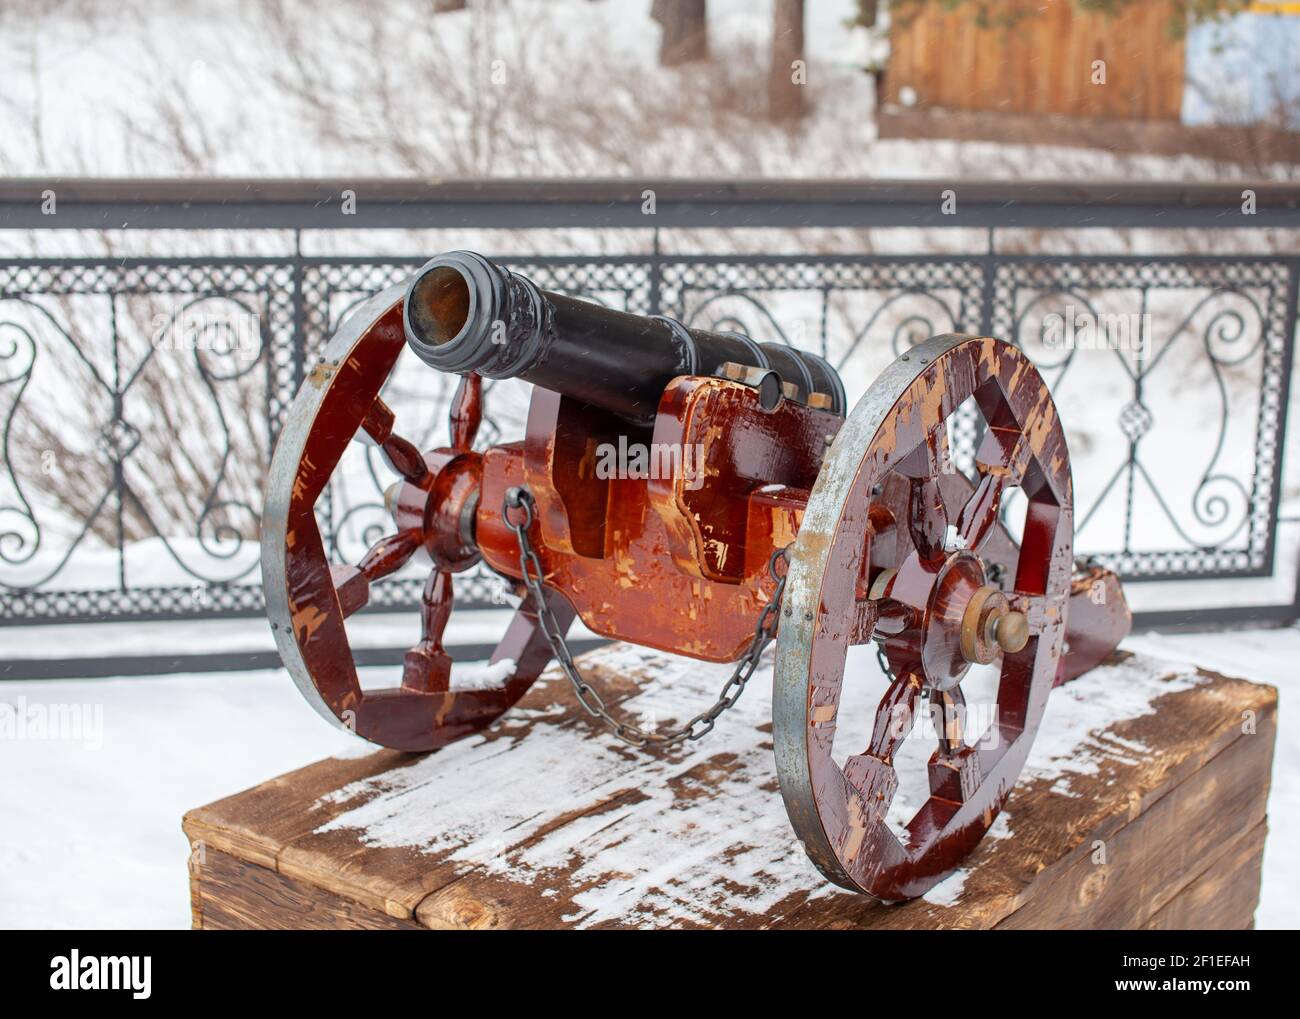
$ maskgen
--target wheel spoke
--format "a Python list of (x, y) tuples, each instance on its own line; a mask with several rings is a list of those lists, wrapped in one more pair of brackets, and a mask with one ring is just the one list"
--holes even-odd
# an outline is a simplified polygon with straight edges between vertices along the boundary
[(914, 673), (908, 672), (894, 680), (884, 694), (877, 709), (872, 735), (867, 754), (890, 764), (899, 745), (910, 731), (914, 723), (922, 689), (922, 678)]
[(405, 655), (402, 685), (405, 689), (428, 693), (448, 690), (451, 660), (441, 642), (454, 604), (452, 576), (448, 571), (433, 569), (422, 593), (420, 612), (421, 624), (421, 640)]
[(414, 444), (393, 432), (395, 421), (394, 412), (377, 396), (367, 411), (359, 431), (372, 443), (378, 446), (389, 466), (406, 480), (417, 485), (427, 477), (428, 469), (422, 454)]
[(382, 538), (371, 547), (357, 565), (340, 564), (330, 567), (331, 577), (343, 616), (350, 616), (368, 603), (370, 584), (399, 570), (420, 546), (420, 531), (409, 529)]
[(453, 449), (467, 451), (471, 449), (482, 419), (482, 379), (477, 373), (463, 375), (451, 402), (449, 417), (450, 444)]
[(394, 413), (381, 398), (375, 397), (361, 424), (361, 431), (372, 442), (376, 445), (380, 445), (390, 437), (395, 421)]
[(420, 546), (421, 533), (418, 529), (410, 528), (382, 538), (369, 548), (357, 567), (367, 580), (372, 582), (392, 574), (403, 566)]
[(412, 442), (392, 433), (379, 447), (390, 467), (411, 484), (419, 484), (428, 476), (428, 468), (420, 451)]
[(988, 537), (997, 521), (1001, 508), (1001, 503), (1008, 480), (1006, 474), (982, 471), (978, 485), (960, 511), (957, 522), (957, 536), (960, 547), (973, 550), (979, 549)]
[(935, 477), (911, 478), (908, 517), (909, 534), (922, 560), (931, 564), (942, 559), (945, 551), (945, 539), (948, 523), (948, 519), (939, 484)]
[(960, 685), (946, 691), (935, 691), (931, 697), (931, 710), (937, 715), (935, 719), (940, 754), (945, 757), (952, 757), (964, 748), (963, 732), (966, 708), (966, 701)]

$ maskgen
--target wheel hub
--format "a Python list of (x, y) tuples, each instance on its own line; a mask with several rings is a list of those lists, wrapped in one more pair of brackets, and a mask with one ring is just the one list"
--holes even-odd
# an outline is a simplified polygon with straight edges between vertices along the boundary
[(482, 458), (479, 453), (437, 449), (423, 455), (428, 474), (417, 481), (401, 480), (385, 491), (385, 504), (399, 531), (413, 529), (419, 532), (422, 552), (439, 568), (454, 573), (462, 572), (477, 564), (481, 558), (475, 536), (475, 522), (481, 492)]
[(918, 673), (929, 688), (946, 691), (958, 685), (972, 664), (990, 664), (1001, 654), (1021, 651), (1028, 641), (1028, 627), (1024, 614), (1013, 610), (1003, 591), (988, 583), (986, 567), (979, 554), (961, 549), (945, 558), (935, 571), (914, 552), (900, 569), (884, 572), (872, 589), (872, 597), (882, 602), (876, 632), (894, 674)]

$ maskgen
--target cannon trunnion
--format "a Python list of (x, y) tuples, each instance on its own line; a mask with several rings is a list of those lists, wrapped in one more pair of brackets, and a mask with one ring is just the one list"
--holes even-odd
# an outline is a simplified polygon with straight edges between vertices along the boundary
[[(360, 308), (330, 343), (291, 411), (272, 462), (263, 530), (264, 583), (277, 646), (300, 689), (321, 714), (376, 743), (409, 750), (431, 750), (489, 725), (517, 700), (554, 656), (587, 710), (635, 746), (665, 746), (704, 735), (739, 694), (774, 636), (773, 740), (786, 810), (810, 857), (830, 880), (889, 900), (919, 895), (956, 866), (991, 824), (1023, 765), (1051, 688), (1101, 660), (1127, 631), (1128, 613), (1114, 575), (1072, 561), (1072, 491), (1068, 452), (1048, 389), (1023, 353), (991, 337), (936, 336), (898, 358), (849, 413), (838, 374), (818, 355), (550, 294), (477, 254), (452, 251)], [(574, 615), (599, 634), (709, 661), (738, 663), (716, 704), (678, 728), (649, 732), (616, 715), (577, 671), (563, 638)], [(355, 565), (329, 563), (314, 515), (315, 502), (354, 435), (378, 446), (399, 478), (386, 497), (395, 529)], [(415, 560), (428, 563), (419, 641), (406, 655), (399, 686), (361, 689), (344, 622), (369, 601), (370, 585)], [(521, 601), (488, 666), (466, 681), (441, 643), (453, 606), (453, 575), (481, 563), (507, 580)], [(400, 437), (379, 390), (406, 344), (430, 367), (460, 375), (446, 446), (424, 452)], [(890, 680), (865, 749), (831, 755), (851, 649), (875, 645)], [(520, 378), (534, 384), (524, 440), (476, 450), (484, 378)], [(928, 799), (910, 820), (891, 817), (901, 743), (925, 715), (935, 719)], [(947, 421), (968, 400), (985, 421), (972, 477), (952, 469)], [(982, 733), (965, 733), (964, 678), (982, 665), (1001, 670), (990, 726)], [(1014, 490), (1026, 501), (1022, 535), (1007, 529), (1001, 509)]]

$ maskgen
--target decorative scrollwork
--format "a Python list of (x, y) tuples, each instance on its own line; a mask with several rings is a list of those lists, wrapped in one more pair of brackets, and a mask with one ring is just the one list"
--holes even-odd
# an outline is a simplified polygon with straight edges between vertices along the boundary
[[(1084, 549), (1100, 538), (1119, 550), (1102, 549), (1099, 558), (1133, 576), (1180, 576), (1265, 570), (1274, 510), (1267, 493), (1278, 485), (1275, 445), (1278, 422), (1274, 402), (1260, 392), (1284, 387), (1281, 358), (1285, 307), (1280, 275), (1272, 265), (1256, 260), (1179, 263), (1063, 259), (1034, 264), (1016, 262), (1000, 267), (994, 317), (1024, 341), (1037, 327), (1040, 340), (1047, 316), (1076, 308), (1095, 322), (1105, 321), (1091, 295), (1105, 292), (1112, 308), (1125, 297), (1132, 303), (1123, 316), (1133, 320), (1139, 342), (1122, 352), (1109, 336), (1097, 349), (1112, 349), (1116, 357), (1092, 358), (1076, 385), (1113, 402), (1115, 390), (1127, 387), (1130, 395), (1112, 419), (1129, 451), (1110, 476), (1076, 477), (1077, 517), (1076, 532)], [(1060, 407), (1071, 405), (1061, 392), (1068, 367), (1079, 365), (1078, 346), (1068, 345), (1064, 356), (1050, 361), (1036, 350), (1028, 349), (1051, 385)], [(1085, 450), (1106, 442), (1098, 433), (1097, 398), (1082, 401), (1092, 414), (1089, 420), (1066, 423), (1072, 446)], [(1172, 461), (1150, 451), (1169, 447), (1159, 441), (1163, 428), (1181, 428), (1176, 473), (1157, 478), (1152, 471), (1169, 471)], [(1120, 527), (1107, 512), (1108, 534), (1094, 534), (1089, 527), (1104, 502), (1124, 499)], [(1243, 418), (1255, 424), (1254, 464), (1242, 455)], [(1188, 442), (1200, 428), (1210, 432), (1204, 444)], [(1190, 404), (1184, 391), (1195, 385), (1195, 404)], [(1144, 545), (1138, 545), (1136, 523), (1141, 520)], [(1120, 385), (1103, 376), (1106, 365)], [(1180, 309), (1174, 299), (1189, 294)]]
[(892, 294), (886, 298), (856, 332), (847, 347), (836, 360), (836, 368), (845, 366), (857, 350), (874, 336), (877, 323), (903, 301), (930, 305), (930, 314), (923, 313), (919, 308), (904, 315), (895, 325), (891, 333), (888, 348), (895, 357), (930, 336), (952, 331), (957, 327), (958, 320), (952, 308), (937, 296), (922, 290), (908, 289)]
[(387, 532), (391, 530), (392, 519), (382, 501), (366, 501), (347, 506), (329, 519), (328, 546), (338, 561), (353, 561)]
[[(37, 350), (35, 338), (27, 328), (18, 322), (0, 321), (0, 391), (6, 391), (8, 407), (3, 409), (3, 425), (0, 431), (0, 446), (9, 483), (0, 488), (0, 559), (12, 566), (26, 564), (36, 555), (41, 543), (41, 528), (12, 465), (13, 422), (36, 362)], [(10, 489), (12, 494), (6, 494), (4, 488)]]
[(12, 566), (17, 566), (27, 563), (34, 557), (40, 546), (41, 536), (39, 525), (30, 507), (24, 500), (21, 506), (0, 506), (0, 559)]
[[(258, 513), (247, 501), (232, 499), (206, 503), (196, 522), (196, 536), (203, 551), (214, 559), (231, 560), (247, 549), (248, 542), (247, 535), (257, 527)], [(233, 521), (236, 515), (245, 517), (241, 527)]]
[[(708, 297), (699, 304), (686, 319), (685, 324), (692, 327), (700, 327), (715, 331), (734, 331), (743, 333), (760, 342), (778, 342), (789, 345), (790, 341), (785, 331), (768, 308), (750, 294), (734, 291), (728, 291)], [(713, 311), (720, 303), (723, 307), (721, 312)]]
[[(513, 263), (544, 286), (643, 314), (666, 314), (713, 328), (740, 328), (765, 341), (788, 342), (822, 353), (845, 373), (851, 400), (872, 375), (924, 334), (986, 330), (1017, 342), (1045, 374), (1065, 414), (1072, 451), (1082, 462), (1089, 442), (1134, 455), (1075, 481), (1080, 549), (1143, 579), (1267, 575), (1280, 495), (1280, 415), (1287, 402), (1288, 296), (1294, 266), (1284, 260), (1238, 256), (1205, 259), (994, 256), (668, 257), (521, 258)], [(0, 605), (11, 618), (256, 610), (256, 474), (312, 359), (351, 304), (408, 276), (420, 258), (256, 259), (1, 262), (0, 334)], [(1094, 316), (1130, 300), (1136, 312), (1164, 296), (1144, 358), (1110, 357), (1097, 385), (1100, 361), (1046, 343), (1044, 317), (1069, 305)], [(356, 467), (319, 507), (327, 540), (362, 545), (375, 535), (388, 473), (371, 449), (358, 448)], [(414, 368), (396, 373), (384, 395), (425, 448), (441, 443), (452, 382)], [(77, 442), (84, 497), (73, 505), (44, 483), (23, 434), (32, 421), (63, 427), (71, 409), (78, 421)], [(160, 441), (177, 443), (180, 459), (198, 456), (191, 434), (166, 434), (165, 409), (150, 405), (159, 385), (176, 387), (193, 405), (185, 427), (203, 429), (203, 461), (172, 479), (153, 476)], [(508, 382), (488, 384), (480, 443), (510, 441), (523, 428), (528, 387)], [(1189, 371), (1196, 373), (1196, 401), (1204, 427), (1181, 446), (1177, 478), (1153, 451), (1177, 422)], [(956, 416), (951, 449), (958, 468), (968, 464), (979, 436), (972, 417)], [(45, 393), (59, 357), (81, 383), (72, 409)], [(398, 576), (375, 587), (376, 605), (414, 604), (420, 585)], [(121, 296), (167, 313), (143, 328), (150, 346), (132, 347), (132, 309)], [(153, 488), (186, 485), (184, 513), (165, 508)], [(202, 607), (189, 597), (194, 580), (211, 583), (212, 599)], [(490, 600), (489, 581), (465, 585), (466, 599)], [(133, 572), (131, 565), (158, 555), (176, 565)], [(1131, 523), (1160, 518), (1165, 542)], [(83, 559), (118, 563), (87, 578)], [(792, 321), (814, 324), (808, 335), (793, 335)]]
[(1193, 499), (1193, 507), (1197, 520), (1204, 526), (1218, 528), (1234, 518), (1240, 522), (1222, 539), (1221, 543), (1234, 538), (1245, 525), (1248, 518), (1250, 494), (1239, 479), (1222, 474), (1206, 474), (1197, 486)]
[(29, 329), (16, 321), (0, 321), (0, 386), (19, 383), (30, 377), (35, 362), (37, 351), (36, 341)]
[[(1067, 289), (1054, 289), (1039, 294), (1025, 306), (1020, 313), (1017, 327), (1010, 339), (1023, 349), (1041, 373), (1053, 382), (1058, 383), (1068, 370), (1074, 358), (1077, 348), (1063, 328), (1063, 324), (1071, 320), (1075, 301), (1091, 316), (1097, 318), (1097, 310), (1090, 299), (1084, 295)], [(1032, 328), (1036, 321), (1037, 329)]]
[[(86, 597), (108, 606), (131, 592), (136, 563), (148, 578), (174, 579), (178, 592), (194, 586), (230, 584), (256, 576), (258, 511), (249, 498), (257, 489), (224, 494), (232, 463), (261, 487), (255, 456), (267, 428), (248, 399), (262, 385), (254, 370), (266, 360), (258, 301), (255, 280), (258, 269), (231, 284), (248, 288), (244, 294), (220, 293), (216, 278), (237, 276), (240, 270), (218, 263), (189, 274), (184, 266), (107, 265), (76, 273), (73, 284), (56, 282), (57, 267), (24, 276), (21, 287), (6, 282), (6, 300), (17, 310), (0, 343), (0, 378), (13, 380), (5, 406), (5, 468), (14, 496), (0, 495), (5, 520), (0, 565), (0, 586), (40, 604), (39, 592), (87, 587)], [(42, 548), (43, 516), (57, 521), (58, 548)], [(22, 489), (40, 477), (41, 506), (34, 507)], [(21, 410), (24, 452), (15, 457), (14, 423)], [(232, 437), (231, 418), (240, 422), (240, 445)], [(175, 566), (159, 567), (156, 548)], [(188, 537), (179, 521), (193, 520)], [(175, 294), (198, 291), (178, 303)], [(189, 440), (201, 434), (201, 450)], [(75, 388), (75, 402), (64, 399)]]

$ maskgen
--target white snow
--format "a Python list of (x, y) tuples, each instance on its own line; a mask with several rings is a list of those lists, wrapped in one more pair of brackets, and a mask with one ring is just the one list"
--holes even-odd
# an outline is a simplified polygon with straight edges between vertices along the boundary
[(467, 663), (466, 666), (454, 669), (450, 681), (450, 688), (460, 690), (484, 690), (504, 687), (515, 671), (517, 663), (512, 659), (504, 659), (495, 663)]
[[(971, 872), (968, 868), (960, 867), (922, 896), (926, 901), (936, 905), (945, 906), (954, 905), (960, 898), (964, 889), (965, 883)], [(988, 839), (1004, 839), (1010, 837), (1010, 821), (1012, 814), (1010, 810), (1004, 809), (995, 820), (984, 837)]]
[(73, 740), (0, 740), (0, 818), (0, 924), (8, 928), (138, 928), (187, 926), (187, 846), (179, 824), (185, 811), (321, 757), (366, 744), (324, 723), (300, 696), (284, 673), (272, 672), (137, 679), (0, 684), (0, 699), (13, 704), (21, 696), (30, 703), (99, 705), (103, 713), (102, 747), (94, 751)]

